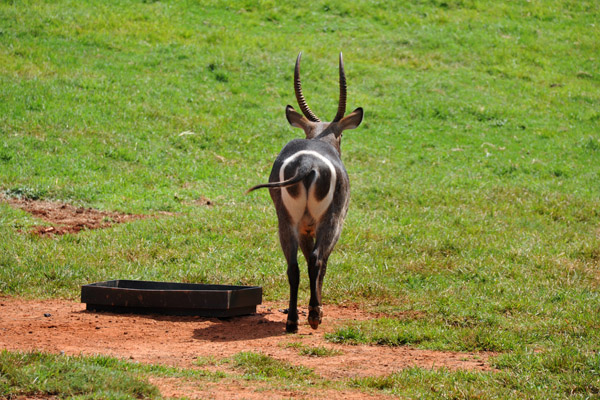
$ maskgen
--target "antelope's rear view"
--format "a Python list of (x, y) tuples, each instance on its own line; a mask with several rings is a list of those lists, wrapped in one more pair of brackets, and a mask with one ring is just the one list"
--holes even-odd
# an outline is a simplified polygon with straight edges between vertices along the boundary
[(340, 144), (343, 130), (358, 128), (363, 118), (363, 109), (358, 108), (348, 115), (344, 116), (346, 108), (346, 82), (342, 54), (339, 57), (339, 73), (340, 93), (337, 113), (332, 122), (322, 122), (309, 108), (302, 92), (300, 77), (301, 52), (296, 61), (294, 76), (294, 87), (297, 100), (303, 115), (297, 112), (289, 104), (286, 108), (286, 117), (291, 125), (304, 130), (307, 139), (295, 139), (286, 144), (275, 161), (268, 182), (250, 188), (248, 192), (261, 188), (268, 188), (277, 212), (280, 243), (288, 265), (287, 273), (290, 286), (290, 296), (286, 330), (292, 333), (298, 330), (297, 300), (299, 281), (299, 269), (297, 259), (298, 247), (302, 251), (307, 261), (311, 292), (308, 319), (310, 325), (314, 330), (320, 325), (323, 316), (321, 294), (329, 256), (338, 240), (348, 208), (350, 191), (348, 175), (341, 160)]

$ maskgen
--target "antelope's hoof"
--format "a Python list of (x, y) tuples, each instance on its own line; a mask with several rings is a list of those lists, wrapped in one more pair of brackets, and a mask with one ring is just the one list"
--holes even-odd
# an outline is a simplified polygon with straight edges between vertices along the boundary
[(298, 323), (290, 320), (287, 320), (286, 325), (286, 332), (289, 333), (297, 333), (298, 329)]
[(314, 307), (310, 307), (309, 305), (309, 312), (308, 321), (312, 329), (317, 329), (322, 320), (323, 313), (320, 306)]

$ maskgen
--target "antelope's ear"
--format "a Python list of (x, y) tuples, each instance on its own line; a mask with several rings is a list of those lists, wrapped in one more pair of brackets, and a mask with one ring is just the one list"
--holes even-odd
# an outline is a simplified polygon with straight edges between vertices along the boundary
[(310, 131), (312, 127), (312, 123), (305, 117), (301, 114), (295, 111), (295, 109), (290, 105), (286, 105), (286, 117), (291, 126), (301, 128), (306, 132)]
[(361, 123), (363, 119), (363, 110), (361, 106), (343, 118), (338, 123), (342, 131), (344, 130), (357, 128)]

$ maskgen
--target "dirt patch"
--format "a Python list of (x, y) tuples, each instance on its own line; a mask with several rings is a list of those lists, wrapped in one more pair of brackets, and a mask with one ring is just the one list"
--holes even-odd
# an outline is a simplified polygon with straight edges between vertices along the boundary
[[(353, 306), (325, 306), (324, 324), (314, 332), (303, 318), (297, 335), (284, 334), (286, 315), (279, 311), (284, 303), (267, 303), (259, 306), (255, 315), (226, 319), (102, 313), (86, 312), (84, 304), (62, 300), (30, 301), (0, 296), (0, 349), (29, 351), (36, 350), (73, 355), (81, 354), (88, 355), (100, 354), (142, 362), (192, 368), (228, 369), (227, 365), (204, 366), (198, 367), (197, 360), (209, 357), (218, 360), (243, 351), (261, 352), (276, 359), (311, 368), (320, 376), (333, 380), (357, 377), (386, 375), (409, 367), (440, 368), (486, 371), (493, 369), (487, 363), (490, 353), (467, 353), (421, 350), (408, 347), (360, 346), (333, 344), (326, 341), (324, 335), (346, 321), (370, 319), (376, 317)], [(210, 382), (198, 389), (198, 397), (192, 396), (190, 390), (180, 394), (192, 398), (221, 398), (216, 393), (227, 393), (226, 387), (235, 387), (236, 396), (243, 394), (243, 398), (254, 398), (252, 393), (267, 397), (266, 392), (243, 380)], [(335, 355), (324, 357), (301, 356), (297, 345), (308, 347), (323, 347), (336, 350)], [(165, 393), (180, 396), (176, 385), (167, 379), (158, 379), (160, 389)], [(315, 398), (319, 397), (338, 398), (340, 393), (316, 394), (307, 393), (299, 397)], [(272, 394), (271, 398), (288, 398), (296, 395), (284, 391)], [(344, 398), (352, 398), (351, 392)]]
[(19, 208), (46, 222), (51, 225), (43, 225), (34, 227), (32, 233), (42, 236), (59, 235), (70, 233), (77, 233), (83, 230), (107, 228), (115, 224), (127, 222), (137, 219), (146, 218), (145, 215), (130, 214), (102, 211), (90, 208), (78, 207), (65, 203), (46, 201), (4, 197), (0, 197), (0, 199), (6, 202), (15, 208)]

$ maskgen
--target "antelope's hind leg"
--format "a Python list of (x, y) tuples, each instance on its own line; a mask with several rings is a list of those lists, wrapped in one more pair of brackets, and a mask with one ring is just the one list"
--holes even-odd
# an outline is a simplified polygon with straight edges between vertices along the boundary
[(297, 300), (300, 275), (297, 258), (298, 244), (297, 234), (289, 224), (283, 223), (279, 223), (279, 236), (282, 249), (287, 262), (287, 272), (290, 289), (290, 293), (288, 313), (286, 324), (286, 332), (291, 333), (296, 333), (298, 329), (298, 319)]
[[(319, 286), (315, 284), (319, 273), (319, 269), (317, 265), (315, 253), (316, 252), (315, 241), (311, 235), (301, 235), (299, 239), (299, 245), (307, 262), (310, 284), (311, 296), (308, 309), (309, 313), (308, 319), (310, 324), (313, 329), (316, 329), (321, 322), (322, 312), (320, 307), (314, 307), (315, 300), (320, 305), (321, 303), (320, 291), (315, 290)], [(319, 293), (317, 301), (314, 297), (317, 296), (317, 293)]]
[(327, 266), (327, 257), (323, 257), (320, 253), (318, 247), (310, 256), (308, 268), (310, 283), (310, 289), (311, 293), (308, 311), (309, 309), (308, 321), (312, 329), (317, 329), (320, 324), (321, 324), (323, 315), (322, 306), (322, 286), (323, 280)]
[(317, 329), (322, 320), (323, 315), (322, 306), (322, 290), (323, 282), (326, 272), (329, 257), (335, 246), (340, 236), (343, 220), (343, 218), (336, 218), (334, 214), (330, 214), (330, 217), (326, 220), (322, 221), (321, 225), (317, 229), (314, 247), (307, 258), (309, 271), (311, 295), (310, 299), (308, 320), (310, 325), (313, 329)]

